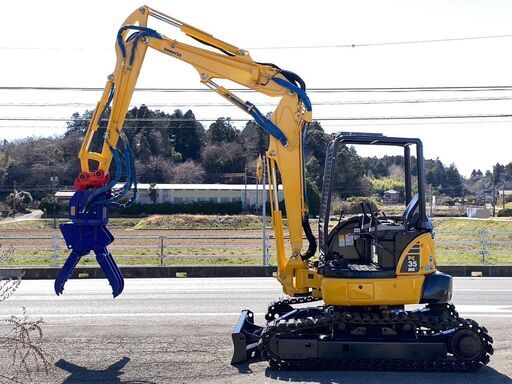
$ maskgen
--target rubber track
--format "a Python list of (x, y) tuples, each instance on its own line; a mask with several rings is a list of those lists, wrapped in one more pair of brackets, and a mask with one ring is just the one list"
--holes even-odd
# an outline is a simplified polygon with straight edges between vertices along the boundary
[[(262, 358), (268, 361), (272, 369), (313, 370), (380, 370), (403, 371), (428, 371), (457, 372), (476, 371), (488, 363), (493, 352), (493, 340), (485, 327), (480, 327), (474, 320), (460, 318), (452, 304), (448, 304), (441, 308), (438, 304), (434, 309), (428, 305), (422, 309), (397, 313), (387, 311), (375, 312), (362, 312), (344, 311), (318, 315), (313, 318), (295, 319), (288, 320), (279, 319), (270, 321), (262, 332), (259, 346)], [(477, 357), (471, 360), (465, 360), (452, 356), (437, 360), (376, 360), (354, 359), (320, 359), (298, 360), (282, 360), (270, 350), (270, 343), (272, 338), (281, 334), (292, 334), (307, 330), (340, 324), (356, 326), (374, 325), (389, 326), (406, 323), (411, 324), (425, 336), (445, 330), (468, 328), (475, 331), (480, 337), (482, 344), (482, 351)], [(306, 298), (293, 299), (293, 304), (309, 302)], [(280, 302), (273, 302), (270, 306), (277, 306)]]

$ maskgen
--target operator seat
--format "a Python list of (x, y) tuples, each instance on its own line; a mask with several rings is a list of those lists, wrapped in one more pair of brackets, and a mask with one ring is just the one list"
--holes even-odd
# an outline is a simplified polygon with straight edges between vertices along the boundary
[(405, 209), (403, 215), (403, 223), (407, 231), (417, 227), (419, 220), (419, 195), (415, 194)]

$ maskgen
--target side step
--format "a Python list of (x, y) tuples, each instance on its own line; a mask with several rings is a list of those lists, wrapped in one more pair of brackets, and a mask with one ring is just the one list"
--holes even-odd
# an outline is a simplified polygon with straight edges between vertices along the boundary
[(243, 310), (232, 334), (232, 338), (234, 349), (233, 356), (231, 362), (232, 365), (244, 362), (253, 357), (257, 357), (259, 354), (258, 345), (263, 328), (254, 324), (254, 314), (249, 310)]

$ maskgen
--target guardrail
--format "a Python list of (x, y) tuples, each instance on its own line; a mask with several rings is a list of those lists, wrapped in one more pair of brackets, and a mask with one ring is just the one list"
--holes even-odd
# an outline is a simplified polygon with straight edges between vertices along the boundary
[[(117, 235), (114, 243), (109, 247), (120, 265), (152, 265), (189, 264), (193, 262), (223, 264), (264, 264), (271, 254), (273, 235), (268, 235), (265, 252), (263, 252), (262, 236), (253, 235), (211, 235), (211, 231), (200, 232), (193, 235), (144, 235), (134, 234), (133, 236)], [(476, 232), (436, 232), (436, 239), (439, 263), (445, 265), (484, 264), (512, 264), (512, 232), (480, 231)], [(69, 252), (61, 235), (49, 235), (47, 236), (0, 236), (0, 243), (6, 246), (11, 246), (14, 250), (9, 260), (5, 261), (0, 265), (47, 266), (57, 267), (63, 263)], [(86, 258), (85, 263), (93, 263), (93, 256)], [(271, 256), (269, 261), (275, 260)]]

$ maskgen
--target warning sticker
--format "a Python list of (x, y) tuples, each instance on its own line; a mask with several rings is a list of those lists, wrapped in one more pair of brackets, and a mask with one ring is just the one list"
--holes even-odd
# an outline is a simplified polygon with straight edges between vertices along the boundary
[(340, 247), (345, 246), (353, 246), (354, 242), (354, 237), (353, 233), (348, 233), (344, 234), (340, 234), (339, 237), (339, 245)]

